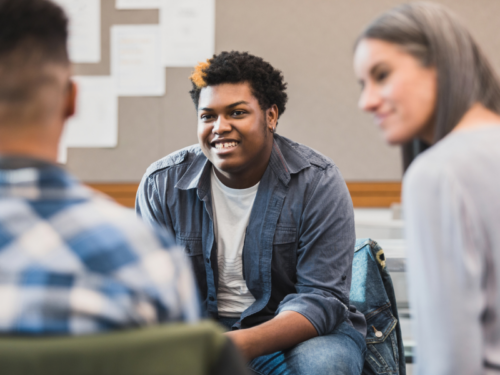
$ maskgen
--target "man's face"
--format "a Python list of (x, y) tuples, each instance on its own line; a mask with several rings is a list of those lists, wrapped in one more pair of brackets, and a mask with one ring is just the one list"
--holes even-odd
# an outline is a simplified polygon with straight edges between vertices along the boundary
[(253, 170), (260, 171), (267, 166), (273, 142), (271, 130), (276, 126), (272, 113), (270, 122), (266, 118), (268, 112), (262, 111), (257, 100), (252, 93), (249, 83), (239, 83), (237, 84), (222, 84), (203, 88), (200, 93), (198, 109), (198, 138), (202, 151), (215, 167), (219, 173), (231, 179), (239, 175), (246, 175), (251, 174)]

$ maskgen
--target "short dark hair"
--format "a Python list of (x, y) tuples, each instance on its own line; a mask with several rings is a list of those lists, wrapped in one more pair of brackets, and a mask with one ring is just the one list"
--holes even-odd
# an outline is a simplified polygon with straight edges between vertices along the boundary
[(247, 82), (251, 85), (252, 92), (258, 101), (261, 109), (265, 111), (275, 104), (278, 108), (278, 116), (284, 113), (288, 97), (285, 91), (287, 86), (284, 80), (282, 73), (267, 62), (260, 58), (245, 52), (232, 51), (230, 52), (222, 52), (211, 59), (197, 66), (191, 78), (193, 88), (190, 92), (191, 97), (197, 109), (198, 108), (199, 96), (202, 88), (208, 86), (213, 86), (226, 83), (238, 83)]
[[(70, 67), (67, 48), (68, 28), (68, 20), (64, 12), (59, 6), (48, 0), (0, 0), (0, 106), (2, 110), (0, 114), (0, 122), (19, 121), (21, 117), (25, 119), (31, 116), (30, 121), (40, 116), (44, 108), (39, 105), (36, 111), (32, 108), (42, 88), (53, 84), (58, 81), (49, 67), (54, 66)], [(44, 98), (45, 102), (51, 98)]]
[(26, 44), (30, 44), (40, 51), (44, 60), (54, 62), (68, 62), (68, 55), (66, 46), (68, 34), (68, 19), (64, 12), (59, 6), (48, 0), (0, 0), (0, 59), (9, 54), (17, 50), (22, 46)]

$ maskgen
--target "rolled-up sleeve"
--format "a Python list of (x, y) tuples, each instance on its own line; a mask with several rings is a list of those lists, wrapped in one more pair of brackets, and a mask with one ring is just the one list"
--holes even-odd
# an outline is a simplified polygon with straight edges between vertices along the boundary
[(347, 318), (348, 310), (355, 236), (353, 205), (345, 183), (338, 169), (334, 166), (329, 166), (325, 169), (318, 171), (306, 201), (300, 223), (297, 255), (296, 284), (296, 293), (287, 295), (277, 309), (276, 314), (286, 311), (296, 311), (305, 317), (312, 323), (319, 335), (324, 335), (330, 333)]

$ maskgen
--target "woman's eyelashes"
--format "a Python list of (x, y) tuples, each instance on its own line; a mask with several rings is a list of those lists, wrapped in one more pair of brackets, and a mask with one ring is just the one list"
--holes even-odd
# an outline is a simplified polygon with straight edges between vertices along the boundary
[(383, 83), (389, 75), (390, 73), (391, 72), (387, 69), (379, 69), (381, 70), (377, 70), (373, 73), (373, 77), (376, 83)]

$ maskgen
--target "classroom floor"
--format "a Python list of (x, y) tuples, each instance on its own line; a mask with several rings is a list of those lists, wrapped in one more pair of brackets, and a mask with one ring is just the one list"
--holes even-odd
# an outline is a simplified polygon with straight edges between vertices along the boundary
[[(370, 209), (355, 209), (356, 238), (371, 238), (377, 242), (383, 248), (387, 259), (396, 259), (401, 260), (406, 258), (403, 230), (404, 221), (399, 218), (400, 213), (397, 209), (393, 210), (389, 209)], [(405, 272), (400, 272), (390, 271), (391, 276), (394, 286), (400, 319), (403, 339), (406, 348), (415, 346), (411, 331), (411, 316), (408, 304), (408, 298)], [(407, 374), (412, 375), (413, 369), (413, 364), (407, 364)]]

